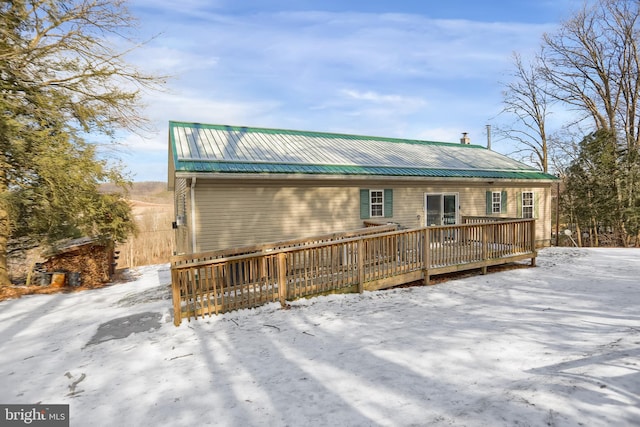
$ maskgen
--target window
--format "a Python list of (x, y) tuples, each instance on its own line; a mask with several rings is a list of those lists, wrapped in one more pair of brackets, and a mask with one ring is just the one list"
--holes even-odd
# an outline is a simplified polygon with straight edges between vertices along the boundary
[(522, 192), (522, 218), (534, 218), (534, 193), (529, 191), (530, 192)]
[[(508, 205), (507, 202), (507, 191), (503, 190), (501, 191), (497, 191), (487, 190), (486, 193), (486, 214), (489, 215), (502, 214), (506, 214)], [(519, 208), (520, 204), (517, 205)]]
[(501, 192), (492, 192), (492, 202), (491, 213), (501, 213), (502, 200), (501, 199)]
[(370, 217), (374, 218), (375, 217), (384, 217), (384, 194), (383, 190), (370, 190)]
[(377, 218), (393, 218), (393, 189), (388, 189), (380, 190), (360, 189), (360, 219)]

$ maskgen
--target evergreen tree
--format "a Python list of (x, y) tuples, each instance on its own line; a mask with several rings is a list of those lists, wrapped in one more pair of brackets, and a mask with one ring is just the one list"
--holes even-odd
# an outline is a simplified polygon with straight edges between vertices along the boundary
[(9, 238), (20, 236), (43, 236), (50, 239), (86, 234), (119, 240), (123, 240), (134, 229), (129, 206), (120, 196), (99, 193), (100, 182), (115, 182), (126, 192), (127, 181), (121, 167), (98, 159), (95, 146), (86, 142), (83, 136), (99, 134), (114, 138), (117, 129), (137, 129), (145, 123), (139, 113), (141, 88), (156, 88), (161, 81), (159, 77), (143, 74), (123, 60), (123, 52), (115, 49), (107, 40), (116, 39), (124, 43), (133, 41), (127, 34), (135, 22), (122, 0), (14, 0), (0, 2), (0, 150), (0, 285), (8, 284), (7, 245)]
[(637, 196), (635, 205), (625, 205), (625, 200), (621, 204), (618, 195), (627, 192), (629, 186), (633, 185), (636, 181), (628, 179), (628, 172), (624, 165), (629, 164), (628, 151), (619, 149), (619, 145), (615, 140), (615, 136), (611, 131), (601, 129), (587, 136), (581, 141), (577, 158), (567, 169), (565, 203), (570, 210), (579, 230), (588, 230), (593, 239), (594, 243), (598, 243), (598, 237), (602, 231), (614, 231), (616, 236), (617, 244), (627, 245), (625, 239), (630, 235), (638, 234), (638, 217), (640, 213)]

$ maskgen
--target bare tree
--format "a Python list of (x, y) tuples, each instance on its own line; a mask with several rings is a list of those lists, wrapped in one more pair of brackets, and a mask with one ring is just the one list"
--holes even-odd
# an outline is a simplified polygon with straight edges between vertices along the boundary
[(611, 176), (614, 186), (616, 205), (608, 208), (618, 213), (615, 226), (623, 244), (628, 242), (629, 232), (638, 233), (637, 227), (631, 224), (630, 218), (637, 216), (638, 202), (637, 192), (639, 171), (638, 159), (640, 116), (638, 112), (640, 97), (640, 81), (638, 77), (640, 54), (638, 47), (640, 8), (639, 2), (626, 0), (600, 0), (591, 5), (586, 5), (568, 21), (563, 24), (557, 33), (544, 35), (541, 71), (550, 88), (549, 94), (593, 124), (592, 130), (603, 130), (611, 133), (612, 138), (606, 138), (604, 143), (614, 144), (613, 149), (620, 155)]
[(508, 139), (516, 143), (518, 152), (529, 156), (530, 161), (546, 173), (549, 168), (549, 161), (548, 138), (546, 124), (549, 113), (550, 98), (546, 89), (546, 82), (539, 73), (536, 63), (525, 64), (519, 54), (514, 53), (513, 58), (514, 67), (513, 80), (505, 85), (506, 87), (503, 93), (504, 112), (516, 119), (506, 127), (499, 127), (498, 132)]
[[(571, 122), (561, 124), (560, 128), (568, 134), (576, 134), (578, 129), (582, 136), (576, 139), (564, 140), (555, 152), (569, 154), (585, 136), (602, 130), (611, 137), (596, 139), (595, 144), (611, 144), (610, 150), (602, 150), (617, 156), (606, 178), (611, 180), (613, 195), (606, 203), (616, 202), (607, 208), (614, 215), (607, 215), (607, 221), (612, 221), (621, 244), (628, 244), (631, 236), (640, 232), (640, 165), (640, 77), (640, 52), (637, 47), (640, 36), (640, 2), (633, 0), (596, 0), (585, 5), (559, 26), (558, 31), (544, 35), (539, 56), (534, 64), (525, 66), (517, 55), (515, 62), (515, 81), (509, 84), (505, 93), (505, 111), (516, 115), (518, 125), (508, 129), (508, 135), (525, 150), (529, 150), (538, 164), (544, 169), (545, 161), (548, 168), (550, 140), (547, 127), (550, 106), (573, 113), (574, 117)], [(564, 164), (568, 169), (577, 159)]]
[(637, 145), (638, 134), (637, 129), (639, 124), (637, 114), (640, 89), (638, 78), (638, 18), (640, 18), (640, 7), (637, 1), (621, 0), (601, 0), (590, 6), (586, 6), (569, 20), (565, 22), (557, 33), (544, 35), (541, 72), (552, 90), (547, 93), (592, 121), (595, 128), (624, 134), (625, 143)]

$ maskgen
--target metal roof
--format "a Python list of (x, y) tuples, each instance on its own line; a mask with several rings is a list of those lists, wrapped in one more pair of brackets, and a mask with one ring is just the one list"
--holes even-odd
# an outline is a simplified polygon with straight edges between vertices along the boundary
[(427, 141), (314, 132), (177, 122), (171, 121), (169, 125), (169, 141), (174, 170), (178, 172), (315, 174), (332, 175), (397, 176), (479, 178), (542, 179), (554, 179), (554, 177), (481, 146)]

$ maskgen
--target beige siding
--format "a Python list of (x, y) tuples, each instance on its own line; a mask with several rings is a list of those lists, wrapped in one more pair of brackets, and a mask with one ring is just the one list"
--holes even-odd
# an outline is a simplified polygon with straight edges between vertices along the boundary
[[(359, 209), (358, 190), (353, 188), (309, 187), (286, 187), (264, 186), (260, 187), (203, 185), (196, 188), (196, 221), (199, 226), (197, 230), (197, 250), (199, 251), (247, 245), (329, 233), (336, 231), (359, 228), (363, 225), (358, 213)], [(356, 212), (348, 216), (347, 212)]]
[(517, 194), (523, 191), (533, 191), (539, 194), (539, 212), (541, 219), (537, 225), (537, 236), (541, 244), (548, 244), (551, 232), (549, 184), (539, 187), (521, 186), (517, 184), (488, 186), (481, 182), (466, 183), (462, 185), (444, 181), (425, 184), (417, 181), (388, 183), (380, 180), (320, 181), (291, 182), (287, 181), (217, 181), (198, 178), (195, 188), (195, 220), (196, 252), (255, 244), (355, 229), (363, 226), (363, 221), (360, 217), (360, 189), (393, 189), (393, 217), (382, 219), (409, 227), (425, 226), (424, 193), (454, 193), (459, 195), (459, 216), (486, 216), (486, 191), (507, 191), (507, 212), (498, 216), (517, 217)]

